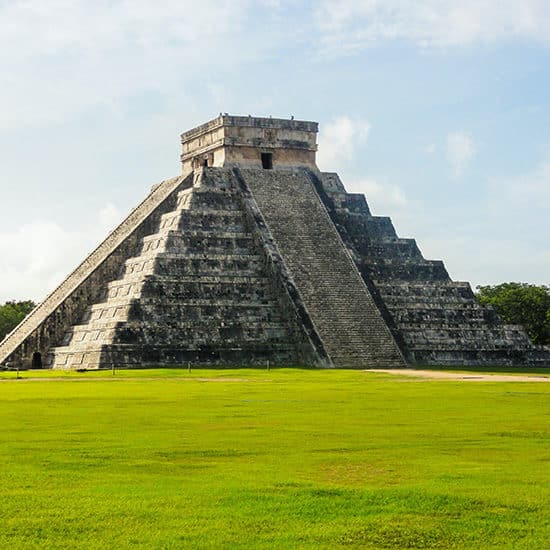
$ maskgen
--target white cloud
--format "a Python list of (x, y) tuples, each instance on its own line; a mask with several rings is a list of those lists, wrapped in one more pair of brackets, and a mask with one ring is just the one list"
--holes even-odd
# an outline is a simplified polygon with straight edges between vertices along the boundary
[(336, 171), (344, 163), (352, 159), (354, 151), (359, 147), (365, 144), (369, 134), (370, 128), (369, 123), (363, 120), (353, 119), (348, 116), (340, 116), (325, 125), (321, 130), (319, 137), (319, 149), (317, 157), (317, 163), (322, 170), (327, 170)]
[(545, 0), (440, 0), (347, 0), (323, 0), (317, 9), (316, 18), (323, 37), (325, 51), (332, 53), (350, 53), (380, 42), (398, 40), (411, 42), (422, 48), (437, 48), (460, 47), (514, 38), (529, 39), (546, 43), (550, 43), (550, 3)]
[(68, 230), (56, 222), (38, 221), (22, 224), (8, 232), (0, 233), (0, 256), (2, 264), (0, 268), (0, 303), (10, 299), (32, 299), (40, 301), (62, 281), (64, 277), (80, 263), (90, 251), (94, 249), (114, 226), (122, 221), (122, 215), (111, 203), (98, 212), (97, 221), (93, 226), (74, 231)]
[(241, 63), (261, 55), (271, 44), (269, 33), (252, 48), (243, 46), (254, 39), (254, 28), (242, 32), (254, 6), (252, 0), (158, 0), (154, 2), (143, 0), (115, 0), (108, 2), (89, 2), (85, 0), (15, 0), (0, 3), (0, 102), (3, 108), (0, 130), (64, 122), (96, 107), (111, 109), (114, 115), (118, 115), (127, 98), (150, 90), (165, 97), (172, 94), (190, 106), (188, 84), (205, 73), (227, 68), (227, 59), (236, 59)]
[(469, 163), (475, 155), (477, 151), (473, 138), (468, 133), (462, 132), (454, 132), (448, 134), (447, 138), (446, 149), (447, 158), (453, 170), (455, 177), (460, 177)]
[(408, 202), (404, 193), (400, 187), (392, 184), (383, 184), (371, 179), (364, 179), (356, 181), (351, 180), (347, 187), (349, 192), (361, 193), (365, 195), (371, 211), (375, 215), (389, 215), (403, 208)]

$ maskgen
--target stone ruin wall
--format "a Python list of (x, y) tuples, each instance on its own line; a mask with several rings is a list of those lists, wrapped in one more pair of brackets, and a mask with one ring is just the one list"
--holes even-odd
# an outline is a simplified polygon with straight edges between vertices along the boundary
[[(314, 166), (315, 160), (315, 152), (306, 150), (296, 149), (292, 150), (280, 148), (271, 148), (268, 144), (261, 149), (272, 154), (273, 161), (274, 165), (281, 166), (306, 166), (310, 167)], [(225, 155), (223, 162), (223, 166), (240, 166), (244, 164), (260, 169), (262, 168), (261, 162), (258, 156), (258, 149), (253, 147), (246, 147), (240, 146), (238, 147), (229, 147), (225, 148)]]
[(219, 117), (181, 135), (182, 150), (181, 159), (184, 174), (205, 164), (209, 166), (222, 167), (246, 166), (262, 168), (259, 152), (268, 152), (272, 154), (274, 166), (307, 166), (315, 170), (316, 138), (318, 127), (317, 123), (303, 121), (220, 115)]

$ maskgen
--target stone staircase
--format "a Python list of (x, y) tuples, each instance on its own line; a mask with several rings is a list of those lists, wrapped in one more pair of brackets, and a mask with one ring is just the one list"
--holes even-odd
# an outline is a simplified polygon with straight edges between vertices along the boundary
[(267, 364), (294, 364), (298, 362), (287, 319), (281, 316), (280, 309), (264, 270), (262, 254), (253, 241), (250, 229), (246, 226), (240, 197), (230, 181), (218, 177), (216, 170), (204, 169), (196, 179), (194, 187), (179, 192), (174, 210), (163, 215), (157, 232), (143, 238), (140, 254), (126, 260), (119, 278), (108, 283), (101, 301), (90, 306), (82, 320), (65, 334), (63, 345), (53, 350), (53, 367), (59, 369), (82, 369), (171, 364)]
[(373, 290), (373, 295), (408, 360), (415, 364), (481, 365), (548, 364), (548, 351), (538, 350), (533, 346), (522, 327), (504, 324), (495, 311), (478, 303), (468, 283), (451, 281), (442, 261), (426, 260), (413, 239), (398, 238), (390, 218), (373, 216), (363, 195), (347, 193), (336, 174), (322, 174), (317, 184), (322, 186), (321, 195), (341, 236), (353, 253), (356, 264), (365, 281)]
[(336, 367), (396, 367), (404, 364), (400, 351), (374, 303), (359, 273), (318, 196), (306, 170), (262, 170), (240, 169), (238, 172), (250, 190), (254, 198), (306, 308), (313, 324), (331, 360)]

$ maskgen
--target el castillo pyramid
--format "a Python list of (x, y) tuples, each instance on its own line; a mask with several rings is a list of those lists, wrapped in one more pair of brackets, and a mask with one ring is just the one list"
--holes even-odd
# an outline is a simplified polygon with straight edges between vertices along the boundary
[(522, 327), (505, 325), (494, 310), (479, 305), (468, 283), (451, 281), (443, 262), (424, 259), (415, 241), (398, 237), (389, 218), (373, 216), (363, 195), (347, 193), (337, 174), (320, 172), (315, 163), (317, 122), (222, 115), (181, 135), (183, 175), (158, 183), (146, 198), (0, 345), (0, 363), (67, 369), (81, 369), (173, 365), (305, 365), (358, 368), (393, 367), (418, 364), (465, 365), (550, 365), (550, 351), (532, 345)]

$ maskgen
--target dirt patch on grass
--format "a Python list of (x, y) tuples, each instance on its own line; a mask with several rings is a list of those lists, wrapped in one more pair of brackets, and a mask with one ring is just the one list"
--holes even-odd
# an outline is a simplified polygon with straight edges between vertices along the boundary
[(452, 380), (472, 382), (550, 382), (550, 373), (548, 376), (540, 375), (514, 375), (498, 374), (476, 373), (467, 373), (439, 371), (408, 369), (369, 369), (364, 372), (369, 372), (384, 373), (418, 378)]

